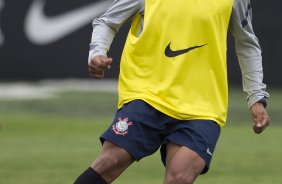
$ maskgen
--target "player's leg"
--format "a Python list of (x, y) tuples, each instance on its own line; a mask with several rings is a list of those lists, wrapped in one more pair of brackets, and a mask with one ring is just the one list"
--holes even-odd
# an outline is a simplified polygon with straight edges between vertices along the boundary
[(184, 146), (180, 146), (172, 143), (168, 143), (167, 146), (166, 168), (166, 171), (164, 184), (192, 184), (199, 175), (200, 175), (203, 170), (205, 166), (205, 161), (196, 153), (190, 149)]
[(105, 141), (103, 145), (103, 147), (102, 151), (96, 160), (91, 164), (91, 168), (93, 168), (107, 183), (111, 183), (113, 181), (130, 165), (134, 162), (134, 160), (132, 156), (124, 149), (117, 146), (111, 143), (112, 142)]
[[(159, 116), (159, 112), (143, 101), (139, 100), (135, 100), (127, 104), (126, 104), (119, 110), (117, 112), (113, 122), (108, 129), (104, 132), (100, 138), (103, 144), (102, 152), (93, 163), (90, 170), (78, 179), (81, 181), (84, 176), (94, 175), (97, 182), (81, 183), (78, 182), (74, 184), (99, 184), (110, 183), (120, 175), (132, 162), (137, 161), (156, 152), (163, 141), (163, 132), (165, 128), (158, 118)], [(90, 181), (90, 179), (83, 179), (85, 181)], [(98, 180), (103, 182), (99, 183)], [(89, 174), (91, 170), (91, 174)]]
[(166, 144), (161, 146), (161, 150), (162, 160), (166, 167), (166, 174), (164, 184), (189, 184), (193, 183), (198, 176), (207, 172), (212, 158), (212, 155), (216, 145), (216, 143), (220, 134), (220, 126), (213, 121), (205, 120), (191, 120), (189, 121), (180, 121), (176, 123), (171, 124), (169, 128), (170, 131), (166, 139)]
[(134, 162), (134, 160), (130, 154), (125, 150), (111, 143), (112, 142), (105, 141), (101, 152), (95, 161), (92, 163), (90, 168), (89, 168), (83, 173), (78, 177), (74, 184), (103, 184), (110, 183), (116, 179), (128, 166)]

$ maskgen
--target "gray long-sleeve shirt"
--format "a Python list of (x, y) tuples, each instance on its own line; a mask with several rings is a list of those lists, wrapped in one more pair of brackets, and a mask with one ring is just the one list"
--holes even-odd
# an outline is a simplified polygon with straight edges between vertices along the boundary
[[(263, 71), (262, 64), (261, 49), (252, 27), (252, 17), (250, 0), (234, 0), (232, 12), (230, 19), (229, 28), (235, 39), (235, 47), (241, 70), (243, 82), (243, 89), (247, 94), (247, 101), (249, 109), (254, 103), (265, 97), (268, 98), (269, 94), (265, 91), (266, 85), (262, 82), (263, 78)], [(106, 55), (116, 33), (124, 23), (131, 19), (134, 15), (139, 14), (144, 15), (144, 0), (114, 0), (108, 10), (102, 15), (94, 20), (93, 25), (92, 39), (90, 45), (89, 58), (88, 63), (92, 57), (99, 55)], [(141, 34), (143, 29), (143, 24), (142, 24), (138, 33)]]

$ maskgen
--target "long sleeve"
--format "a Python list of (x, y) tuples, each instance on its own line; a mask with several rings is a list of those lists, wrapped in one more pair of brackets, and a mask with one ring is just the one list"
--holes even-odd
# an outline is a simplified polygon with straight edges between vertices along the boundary
[(230, 22), (230, 30), (233, 35), (235, 39), (235, 47), (238, 58), (241, 71), (242, 75), (243, 89), (247, 94), (247, 102), (249, 108), (258, 101), (263, 98), (268, 98), (269, 94), (265, 90), (266, 86), (263, 82), (263, 70), (262, 63), (261, 48), (253, 30), (252, 23), (252, 19), (251, 4), (250, 0), (235, 0), (231, 17)]
[(89, 55), (88, 62), (90, 62), (91, 58), (92, 58), (98, 55), (106, 55), (109, 49), (114, 37), (116, 33), (125, 22), (132, 18), (134, 15), (143, 11), (144, 5), (142, 0), (115, 0), (111, 5), (107, 11), (99, 17), (94, 20), (92, 25), (93, 25), (92, 39), (91, 39)]

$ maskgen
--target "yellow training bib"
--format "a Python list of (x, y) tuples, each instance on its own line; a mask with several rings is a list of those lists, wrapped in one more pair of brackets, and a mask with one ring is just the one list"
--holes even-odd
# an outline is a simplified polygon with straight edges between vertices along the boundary
[(226, 60), (226, 42), (229, 21), (232, 9), (233, 0), (145, 0), (144, 23), (143, 32), (137, 37), (141, 24), (141, 15), (136, 15), (133, 20), (124, 49), (121, 61), (119, 81), (119, 109), (124, 104), (135, 99), (142, 99), (158, 110), (170, 116), (180, 120), (199, 119), (205, 119), (215, 121), (222, 126), (225, 124), (227, 112), (228, 94)]

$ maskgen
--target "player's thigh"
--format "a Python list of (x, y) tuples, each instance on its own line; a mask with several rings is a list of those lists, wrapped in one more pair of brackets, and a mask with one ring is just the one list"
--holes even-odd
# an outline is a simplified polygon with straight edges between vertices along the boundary
[[(187, 121), (181, 122), (174, 124), (170, 127), (171, 131), (168, 135), (166, 139), (167, 143), (162, 145), (160, 152), (161, 151), (162, 160), (165, 165), (171, 158), (167, 158), (167, 145), (168, 143), (172, 144), (172, 143), (176, 146), (170, 146), (170, 153), (176, 152), (174, 151), (179, 149), (176, 145), (180, 145), (190, 149), (199, 156), (205, 161), (205, 165), (204, 169), (201, 174), (206, 173), (209, 169), (216, 143), (220, 134), (220, 128), (218, 124), (212, 121), (208, 120), (191, 120)], [(172, 155), (174, 154), (169, 154)]]
[(197, 153), (190, 149), (184, 146), (177, 145), (172, 143), (167, 143), (166, 171), (165, 184), (173, 183), (173, 182), (177, 181), (180, 183), (193, 183), (196, 178), (200, 175), (205, 166), (205, 162)]

